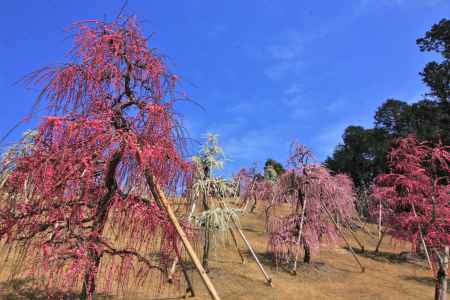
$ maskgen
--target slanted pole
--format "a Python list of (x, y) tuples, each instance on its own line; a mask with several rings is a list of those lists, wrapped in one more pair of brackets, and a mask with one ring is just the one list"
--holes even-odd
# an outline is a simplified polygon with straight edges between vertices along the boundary
[[(258, 258), (251, 245), (247, 239), (237, 223), (236, 222), (234, 218), (231, 218), (233, 224), (241, 237), (245, 243), (247, 247), (251, 253), (257, 264), (260, 270), (263, 274), (269, 286), (273, 286), (271, 277), (269, 276), (260, 262)], [(225, 208), (225, 204), (221, 201), (217, 201), (221, 207), (221, 208)]]
[(264, 275), (269, 286), (273, 286), (271, 277), (267, 274), (265, 270), (259, 260), (251, 245), (240, 228), (235, 224), (237, 230), (241, 237), (244, 241), (249, 250), (254, 258), (260, 270), (263, 274)]
[(361, 230), (373, 239), (378, 239), (366, 228), (366, 224), (362, 222), (362, 221), (358, 216), (358, 220), (360, 224), (361, 228)]
[[(178, 261), (181, 267), (182, 271), (182, 272), (187, 283), (188, 287), (186, 291), (185, 297), (187, 297), (187, 293), (189, 292), (191, 297), (195, 297), (195, 294), (193, 286), (191, 281), (189, 277), (185, 266), (182, 260), (182, 258), (180, 253), (177, 248), (176, 250), (176, 254), (177, 254), (175, 261), (174, 259), (173, 271), (175, 271), (176, 262)], [(173, 273), (172, 271), (172, 273), (171, 276)]]
[(159, 203), (163, 206), (168, 215), (169, 219), (175, 228), (194, 265), (198, 272), (210, 295), (214, 300), (221, 300), (212, 282), (204, 269), (193, 248), (180, 224), (176, 216), (159, 185), (157, 183), (155, 177), (151, 174), (147, 174), (147, 179), (151, 189), (155, 191), (155, 193), (158, 198)]
[(303, 204), (301, 217), (300, 224), (299, 232), (298, 237), (296, 244), (297, 245), (296, 250), (294, 264), (292, 272), (295, 276), (296, 275), (297, 265), (298, 260), (298, 256), (302, 234), (303, 227), (305, 214), (307, 199), (306, 195)]
[[(357, 243), (360, 247), (362, 252), (365, 252), (365, 250), (364, 246), (357, 237), (354, 231), (352, 230), (351, 226), (352, 225), (348, 223), (350, 222), (345, 222), (345, 228), (347, 228), (350, 233), (351, 234), (353, 238)], [(339, 231), (341, 227), (339, 225), (337, 221), (336, 224), (337, 222), (339, 229), (338, 227)], [(340, 214), (336, 214), (336, 217), (340, 216), (338, 215)]]
[(320, 198), (321, 205), (323, 209), (324, 209), (328, 216), (335, 226), (341, 236), (347, 245), (355, 260), (358, 264), (360, 267), (362, 272), (365, 272), (365, 268), (361, 263), (358, 258), (350, 244), (345, 237), (345, 235), (343, 234), (335, 220), (333, 218), (327, 207), (323, 204), (322, 200)]
[[(172, 282), (172, 277), (175, 272), (177, 263), (178, 263), (178, 256), (176, 256), (169, 271), (168, 278), (169, 282)], [(189, 221), (191, 221), (193, 215), (195, 210), (196, 204), (196, 200), (194, 199), (191, 206), (190, 211), (188, 218)]]
[[(421, 238), (422, 247), (423, 245), (424, 249), (428, 263), (434, 277), (436, 277), (436, 273), (432, 264), (430, 257), (429, 252), (423, 237), (422, 227), (420, 223), (418, 225), (420, 240)], [(414, 215), (417, 219), (417, 215), (416, 211), (415, 206), (416, 205), (412, 204), (412, 207)]]
[(169, 271), (168, 278), (168, 280), (171, 284), (173, 280), (173, 278), (172, 277), (175, 272), (177, 263), (178, 263), (178, 256), (176, 256)]
[(234, 243), (237, 251), (241, 259), (243, 265), (246, 261), (245, 258), (241, 252), (239, 248), (239, 246), (237, 240), (233, 231), (230, 227), (229, 230)]
[(386, 231), (384, 231), (386, 230), (382, 231), (381, 237), (379, 239), (377, 245), (375, 249), (375, 252), (378, 253), (383, 239), (385, 235)]
[(365, 252), (365, 248), (363, 244), (361, 242), (357, 237), (355, 233), (351, 227), (351, 225), (347, 223), (346, 226), (346, 227), (351, 234), (354, 239), (358, 244), (360, 247), (362, 252)]

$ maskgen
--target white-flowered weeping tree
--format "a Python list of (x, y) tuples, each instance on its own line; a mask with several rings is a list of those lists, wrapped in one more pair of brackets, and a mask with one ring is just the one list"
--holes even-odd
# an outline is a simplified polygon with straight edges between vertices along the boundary
[(210, 133), (206, 135), (205, 142), (198, 154), (192, 158), (194, 169), (192, 184), (189, 195), (191, 206), (189, 218), (201, 232), (203, 237), (203, 258), (202, 262), (205, 269), (208, 270), (208, 263), (211, 248), (218, 245), (224, 245), (230, 235), (236, 243), (232, 229), (233, 224), (239, 224), (240, 209), (230, 207), (227, 201), (237, 195), (237, 185), (222, 178), (216, 177), (215, 171), (222, 168), (224, 164), (224, 154), (223, 150), (218, 144), (218, 136)]
[(201, 232), (203, 237), (203, 267), (208, 271), (208, 266), (210, 250), (215, 247), (225, 246), (231, 238), (240, 256), (243, 264), (245, 259), (239, 248), (236, 237), (235, 232), (241, 237), (250, 251), (270, 285), (271, 280), (263, 268), (255, 254), (249, 242), (240, 228), (239, 216), (243, 211), (238, 208), (232, 207), (232, 199), (236, 200), (239, 196), (239, 182), (235, 180), (231, 181), (215, 176), (215, 171), (223, 167), (225, 159), (223, 150), (218, 144), (218, 136), (214, 134), (209, 133), (203, 146), (197, 155), (192, 158), (195, 170), (189, 195), (191, 206), (189, 218)]

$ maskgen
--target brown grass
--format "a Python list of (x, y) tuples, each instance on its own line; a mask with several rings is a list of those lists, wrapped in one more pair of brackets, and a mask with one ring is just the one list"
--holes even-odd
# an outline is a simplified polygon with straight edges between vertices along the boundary
[[(366, 269), (366, 273), (361, 273), (350, 253), (342, 244), (333, 249), (323, 249), (319, 256), (315, 256), (311, 265), (300, 265), (298, 275), (294, 276), (282, 270), (276, 271), (266, 254), (267, 235), (264, 231), (264, 216), (261, 208), (257, 213), (244, 216), (241, 220), (241, 224), (245, 233), (254, 247), (265, 267), (273, 279), (273, 287), (267, 286), (255, 263), (247, 251), (247, 264), (241, 264), (240, 259), (233, 246), (212, 252), (210, 276), (222, 299), (271, 299), (275, 300), (296, 299), (432, 299), (434, 292), (434, 282), (423, 260), (411, 260), (403, 253), (409, 249), (406, 245), (391, 246), (389, 239), (385, 239), (378, 254), (373, 252), (377, 242), (360, 231), (356, 234), (364, 242), (366, 253), (361, 253), (356, 243), (352, 241), (355, 250)], [(0, 270), (0, 299), (47, 299), (45, 290), (29, 288), (31, 279), (25, 278), (13, 280), (8, 280), (8, 276), (11, 271), (11, 265), (2, 263)], [(123, 299), (127, 300), (138, 299), (182, 299), (183, 291), (173, 292), (168, 296), (158, 298), (153, 296), (149, 288), (153, 285), (149, 283), (147, 287), (139, 289), (134, 288), (124, 292), (125, 296), (99, 295), (98, 299)], [(203, 299), (210, 299), (198, 275), (191, 271), (197, 296), (192, 300)], [(64, 295), (64, 299), (77, 299), (77, 294)], [(245, 249), (243, 242), (239, 241), (241, 250)], [(374, 227), (369, 226), (370, 230), (375, 231)]]

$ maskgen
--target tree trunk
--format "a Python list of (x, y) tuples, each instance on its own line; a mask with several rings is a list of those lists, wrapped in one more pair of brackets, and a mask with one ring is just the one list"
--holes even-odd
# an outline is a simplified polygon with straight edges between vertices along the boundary
[(256, 209), (257, 203), (256, 195), (253, 195), (254, 202), (250, 210), (250, 213), (254, 213), (255, 209)]
[[(203, 254), (202, 265), (206, 272), (209, 272), (208, 265), (210, 246), (210, 225), (209, 218), (208, 216), (205, 220), (204, 227), (204, 239)], [(204, 211), (208, 211), (209, 209), (208, 196), (205, 190), (203, 197), (203, 207)]]
[(204, 238), (203, 256), (202, 263), (203, 267), (207, 273), (208, 271), (209, 273), (208, 264), (209, 259), (210, 243), (210, 226), (209, 221), (207, 218), (205, 221)]
[(303, 238), (304, 253), (304, 257), (303, 262), (309, 264), (311, 261), (311, 251), (308, 242), (304, 239)]
[(90, 250), (90, 256), (92, 261), (92, 265), (86, 270), (84, 277), (82, 291), (80, 296), (80, 300), (93, 300), (96, 287), (96, 277), (100, 263), (100, 257), (95, 250)]
[[(105, 186), (107, 189), (106, 193), (100, 200), (97, 207), (93, 224), (93, 231), (98, 237), (102, 236), (103, 230), (109, 214), (110, 202), (117, 188), (117, 184), (115, 178), (115, 173), (122, 156), (122, 146), (121, 150), (115, 153), (112, 157), (108, 165), (108, 169), (105, 178)], [(82, 291), (79, 299), (86, 300), (92, 300), (95, 292), (96, 284), (96, 277), (100, 263), (101, 255), (94, 248), (88, 248), (88, 254), (91, 261), (91, 264), (85, 272)]]
[(449, 253), (449, 246), (446, 246), (443, 255), (440, 257), (438, 257), (438, 266), (436, 282), (435, 291), (435, 300), (446, 300), (447, 298), (447, 287), (448, 283), (447, 282), (448, 275)]
[(387, 231), (382, 231), (381, 236), (380, 234), (379, 239), (377, 245), (375, 249), (375, 253), (378, 253), (382, 242), (385, 235), (385, 232)]

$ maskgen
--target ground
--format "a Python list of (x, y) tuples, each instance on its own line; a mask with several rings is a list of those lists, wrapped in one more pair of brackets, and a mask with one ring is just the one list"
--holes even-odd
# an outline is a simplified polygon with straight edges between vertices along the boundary
[[(270, 300), (301, 299), (431, 299), (434, 294), (434, 281), (424, 261), (407, 259), (403, 252), (408, 250), (408, 245), (400, 245), (394, 246), (389, 239), (385, 239), (378, 254), (373, 252), (377, 241), (361, 231), (357, 231), (357, 235), (364, 243), (366, 250), (363, 254), (356, 243), (348, 236), (359, 258), (367, 270), (363, 274), (344, 244), (337, 246), (333, 249), (322, 249), (320, 255), (313, 257), (313, 262), (310, 266), (300, 265), (298, 274), (294, 276), (285, 271), (275, 269), (266, 254), (267, 235), (264, 231), (264, 216), (259, 212), (242, 217), (241, 224), (244, 232), (251, 242), (267, 271), (273, 279), (273, 288), (267, 285), (262, 274), (247, 251), (247, 262), (243, 265), (234, 247), (230, 247), (213, 252), (213, 256), (211, 260), (211, 269), (209, 274), (222, 299), (265, 299)], [(11, 271), (7, 266), (0, 270), (0, 299), (47, 299), (40, 290), (29, 290), (25, 280), (7, 281), (7, 274)], [(101, 299), (183, 299), (175, 296), (167, 298), (149, 296), (146, 288), (128, 290), (123, 297), (115, 296), (102, 296)], [(195, 289), (197, 296), (192, 300), (210, 299), (200, 279), (197, 274), (192, 273)], [(239, 240), (240, 248), (245, 251), (245, 244)], [(368, 226), (369, 230), (375, 233), (375, 226)], [(75, 295), (65, 298), (76, 299)], [(182, 295), (183, 291), (178, 291), (178, 295)]]

